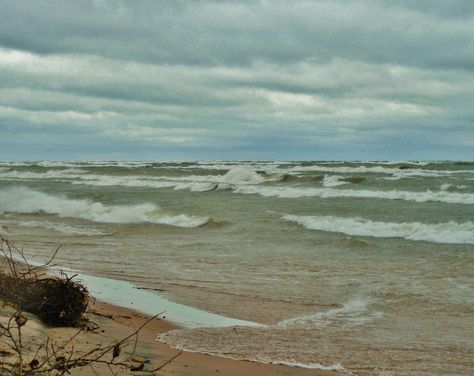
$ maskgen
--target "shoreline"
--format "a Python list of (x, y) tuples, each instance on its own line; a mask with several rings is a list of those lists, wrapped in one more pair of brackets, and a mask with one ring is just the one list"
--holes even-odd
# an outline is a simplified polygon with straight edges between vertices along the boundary
[[(169, 363), (159, 373), (165, 375), (171, 374), (176, 375), (207, 375), (220, 372), (220, 374), (233, 376), (246, 375), (264, 376), (269, 375), (313, 375), (317, 376), (342, 375), (340, 372), (272, 364), (268, 364), (246, 360), (239, 360), (206, 354), (175, 349), (157, 340), (157, 335), (181, 327), (163, 319), (154, 319), (140, 331), (138, 349), (141, 355), (149, 356), (150, 362), (157, 366), (181, 352), (181, 355)], [(95, 315), (101, 327), (118, 338), (124, 337), (151, 317), (150, 316), (129, 308), (119, 307), (96, 300), (95, 304), (91, 305), (92, 310), (102, 315), (111, 315), (112, 318)]]
[[(343, 372), (313, 368), (308, 368), (279, 364), (271, 364), (249, 360), (239, 360), (221, 356), (176, 349), (164, 343), (157, 340), (158, 335), (176, 329), (184, 328), (189, 326), (177, 324), (165, 318), (167, 312), (152, 320), (153, 315), (148, 314), (140, 310), (140, 303), (135, 308), (132, 302), (126, 303), (123, 299), (130, 299), (130, 291), (122, 297), (122, 304), (115, 304), (118, 295), (108, 296), (102, 293), (102, 297), (97, 298), (93, 288), (90, 291), (90, 300), (85, 316), (91, 323), (97, 325), (98, 329), (94, 331), (84, 331), (71, 343), (77, 352), (86, 352), (95, 346), (106, 345), (119, 341), (133, 333), (145, 323), (150, 321), (139, 331), (135, 354), (135, 358), (145, 360), (145, 371), (159, 367), (166, 363), (165, 367), (159, 370), (159, 375), (175, 375), (206, 376), (212, 374), (219, 374), (233, 376), (247, 375), (252, 376), (288, 375), (303, 376), (333, 376), (347, 374)], [(50, 327), (44, 324), (33, 314), (25, 312), (28, 322), (23, 328), (24, 336), (31, 348), (38, 346), (48, 338), (52, 339), (57, 343), (65, 343), (78, 332), (78, 328), (58, 327)], [(94, 370), (89, 367), (82, 367), (70, 370), (72, 375), (94, 376), (98, 370), (106, 374), (111, 371), (102, 364), (94, 365)], [(0, 322), (6, 323), (14, 311), (12, 305), (0, 298)], [(80, 273), (76, 279), (89, 289), (90, 278), (98, 280), (113, 281), (108, 278), (91, 276)], [(118, 369), (118, 375), (124, 375), (131, 374), (130, 370)], [(230, 321), (226, 322), (246, 323), (240, 320), (222, 317)], [(126, 281), (114, 280), (121, 288), (123, 283), (133, 285)], [(208, 319), (213, 317), (222, 318), (209, 312)], [(138, 296), (143, 290), (133, 290)], [(49, 268), (49, 272), (55, 274), (54, 268)], [(194, 313), (195, 308), (189, 307), (191, 314)], [(2, 344), (0, 350), (9, 350)], [(196, 323), (190, 320), (191, 326)], [(185, 315), (187, 311), (180, 313)], [(111, 300), (115, 303), (106, 302)]]
[[(289, 375), (302, 376), (334, 376), (343, 374), (339, 372), (288, 366), (276, 364), (267, 364), (254, 361), (239, 360), (206, 354), (175, 349), (157, 340), (158, 335), (180, 327), (164, 319), (158, 318), (152, 320), (139, 331), (134, 358), (145, 364), (144, 372), (135, 372), (122, 368), (114, 368), (118, 375), (139, 374), (147, 374), (146, 372), (164, 365), (159, 371), (159, 375), (175, 375), (204, 376), (215, 374), (234, 376), (248, 375), (253, 376)], [(90, 321), (99, 327), (94, 331), (84, 331), (71, 343), (77, 352), (85, 352), (96, 346), (110, 344), (129, 336), (152, 317), (132, 309), (113, 305), (96, 299), (92, 299), (85, 315)], [(56, 327), (48, 327), (32, 314), (25, 312), (28, 322), (23, 328), (23, 337), (30, 347), (37, 346), (48, 338), (57, 343), (64, 343), (77, 333), (78, 328)], [(94, 364), (94, 370), (89, 366), (71, 369), (71, 374), (89, 376), (110, 372), (104, 364)], [(5, 322), (14, 311), (10, 304), (0, 299), (0, 321)], [(0, 345), (0, 350), (5, 350)]]

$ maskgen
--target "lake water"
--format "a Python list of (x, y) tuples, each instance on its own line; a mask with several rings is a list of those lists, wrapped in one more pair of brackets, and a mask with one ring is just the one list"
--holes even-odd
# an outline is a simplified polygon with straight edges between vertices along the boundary
[(163, 299), (217, 315), (249, 322), (248, 326), (210, 327), (204, 323), (173, 331), (158, 338), (174, 347), (235, 358), (338, 370), (344, 374), (367, 375), (472, 375), (474, 371), (474, 162), (117, 162), (107, 162), (0, 162), (0, 232), (20, 246), (36, 261), (46, 260), (59, 243), (63, 244), (56, 263), (89, 275), (127, 281), (149, 292), (148, 299)]

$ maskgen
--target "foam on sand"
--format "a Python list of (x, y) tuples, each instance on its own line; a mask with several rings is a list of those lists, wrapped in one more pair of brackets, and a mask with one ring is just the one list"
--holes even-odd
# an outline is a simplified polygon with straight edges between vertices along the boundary
[(108, 303), (137, 310), (148, 315), (155, 315), (164, 311), (163, 315), (168, 320), (176, 324), (181, 325), (187, 328), (206, 327), (218, 327), (241, 326), (259, 327), (264, 325), (253, 322), (226, 317), (192, 307), (173, 302), (159, 295), (143, 289), (139, 289), (132, 283), (125, 281), (79, 274), (78, 280), (82, 281), (96, 298)]
[(348, 218), (329, 216), (301, 216), (284, 214), (282, 218), (288, 221), (294, 222), (299, 224), (310, 230), (318, 230), (322, 231), (343, 233), (349, 235), (375, 237), (391, 237), (402, 238), (410, 240), (425, 241), (437, 243), (458, 244), (474, 244), (474, 223), (469, 221), (462, 223), (450, 222), (434, 224), (428, 224), (416, 222), (408, 223), (396, 223), (372, 221), (361, 218)]
[(36, 213), (41, 212), (58, 215), (60, 217), (66, 217), (79, 218), (89, 220), (96, 222), (115, 223), (148, 223), (165, 224), (173, 226), (193, 228), (206, 224), (210, 219), (209, 217), (199, 216), (190, 216), (185, 214), (173, 215), (164, 212), (156, 205), (151, 203), (147, 203), (132, 205), (107, 205), (87, 199), (71, 199), (61, 195), (56, 196), (33, 190), (23, 187), (17, 187), (0, 190), (0, 213), (4, 212), (25, 213)]
[[(58, 266), (53, 266), (48, 269), (50, 273), (54, 273), (64, 274), (68, 276), (74, 276), (76, 280), (86, 286), (92, 296), (104, 302), (118, 306), (133, 309), (148, 315), (154, 316), (162, 312), (161, 318), (165, 318), (169, 321), (187, 328), (201, 328), (242, 326), (249, 327), (264, 327), (265, 325), (250, 321), (236, 319), (223, 316), (189, 306), (173, 302), (157, 294), (138, 287), (131, 282), (95, 276), (84, 274), (75, 270), (65, 269)], [(41, 262), (33, 260), (29, 260), (30, 266), (43, 266)], [(20, 256), (13, 258), (20, 262), (24, 262)]]

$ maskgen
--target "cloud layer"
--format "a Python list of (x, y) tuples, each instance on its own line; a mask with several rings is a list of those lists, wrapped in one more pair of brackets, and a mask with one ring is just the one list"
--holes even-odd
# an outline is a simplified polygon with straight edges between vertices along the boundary
[(472, 159), (474, 147), (474, 4), (470, 1), (399, 1), (396, 6), (390, 1), (174, 1), (32, 1), (13, 2), (0, 0), (0, 159), (322, 159)]

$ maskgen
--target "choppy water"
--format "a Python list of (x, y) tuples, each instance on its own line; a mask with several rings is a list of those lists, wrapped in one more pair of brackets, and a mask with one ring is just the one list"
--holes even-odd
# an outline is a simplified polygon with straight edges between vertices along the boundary
[(176, 302), (229, 317), (264, 324), (258, 327), (181, 329), (162, 335), (160, 339), (173, 346), (236, 358), (295, 364), (310, 367), (327, 367), (358, 375), (471, 375), (474, 371), (474, 162), (167, 162), (41, 162), (33, 163), (1, 162), (0, 167), (0, 231), (34, 254), (37, 259), (46, 258), (59, 242), (64, 244), (58, 263), (91, 274), (130, 281)]

